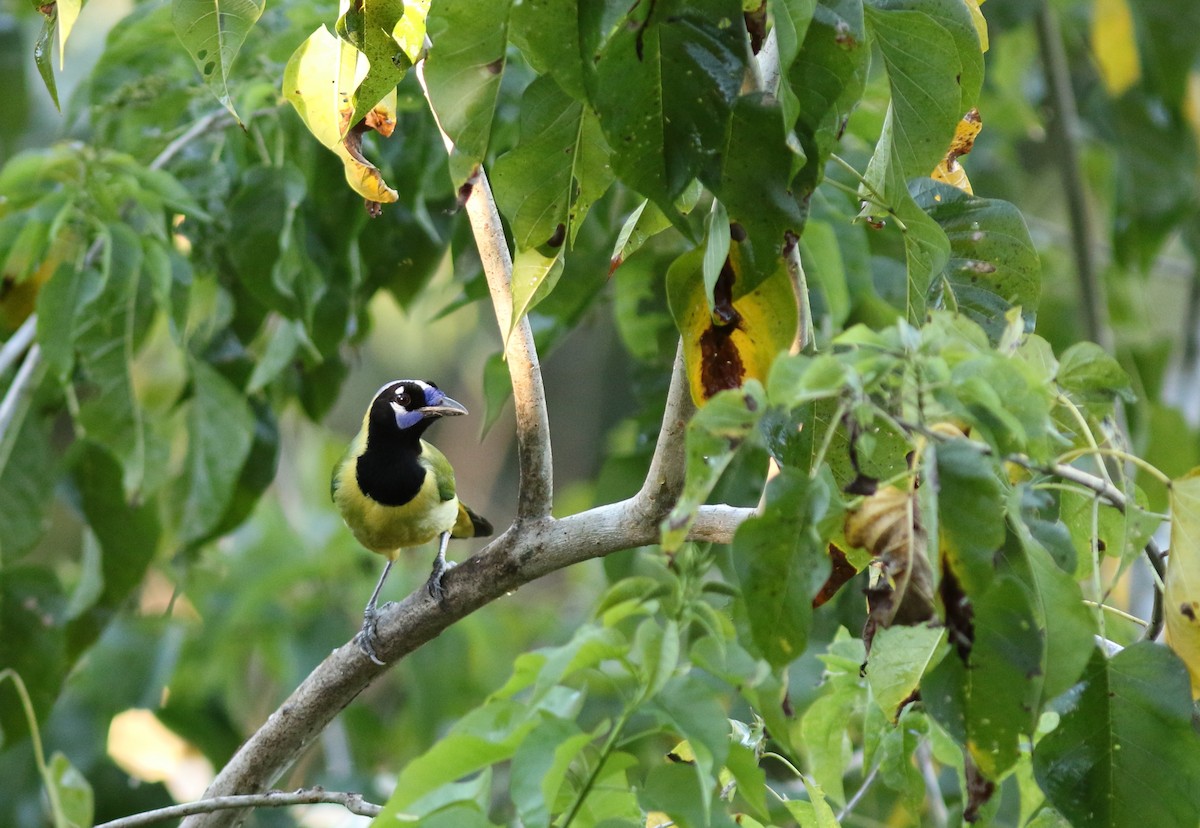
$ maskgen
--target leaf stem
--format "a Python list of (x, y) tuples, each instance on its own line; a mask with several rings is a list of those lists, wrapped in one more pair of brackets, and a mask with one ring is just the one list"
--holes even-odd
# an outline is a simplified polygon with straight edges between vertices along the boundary
[(1118, 608), (1100, 601), (1093, 601), (1089, 599), (1083, 599), (1083, 603), (1088, 606), (1110, 613), (1140, 626), (1144, 628), (1149, 626), (1149, 622)]
[(1139, 457), (1119, 449), (1105, 448), (1099, 446), (1075, 449), (1059, 456), (1056, 462), (1060, 464), (1065, 464), (1085, 456), (1094, 455), (1112, 458), (1135, 465), (1148, 473), (1170, 490), (1172, 483), (1171, 479), (1154, 465)]
[(0, 682), (7, 678), (12, 680), (20, 699), (28, 726), (37, 767), (45, 788), (55, 826), (64, 826), (68, 824), (58, 794), (58, 790), (47, 766), (42, 742), (32, 701), (20, 675), (12, 667), (0, 671)]

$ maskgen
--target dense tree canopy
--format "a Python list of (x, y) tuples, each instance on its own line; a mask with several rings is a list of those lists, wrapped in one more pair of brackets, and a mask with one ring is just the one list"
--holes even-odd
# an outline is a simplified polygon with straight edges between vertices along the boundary
[[(0, 825), (86, 827), (183, 801), (284, 788), (350, 808), (435, 826), (897, 825), (1104, 826), (1197, 825), (1200, 815), (1200, 444), (1198, 438), (1200, 6), (1163, 0), (797, 0), (356, 0), (340, 7), (289, 0), (61, 0), (0, 13), (0, 571)], [(458, 490), (500, 530), (495, 541), (458, 545), (443, 604), (425, 594), (426, 550), (402, 556), (379, 627), (381, 667), (350, 643), (379, 563), (355, 544), (329, 499), (329, 476), (377, 386), (402, 376), (434, 380), (473, 411), (429, 432), (457, 469)], [(331, 813), (302, 807), (200, 812), (185, 825), (319, 825)]]

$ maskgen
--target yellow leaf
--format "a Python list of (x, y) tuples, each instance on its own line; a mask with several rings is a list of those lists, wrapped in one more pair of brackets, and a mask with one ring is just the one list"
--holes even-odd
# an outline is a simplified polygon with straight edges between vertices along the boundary
[(765, 382), (768, 371), (776, 356), (791, 345), (796, 335), (798, 314), (795, 290), (783, 257), (779, 259), (776, 269), (750, 291), (745, 291), (742, 275), (745, 271), (743, 245), (734, 241), (715, 288), (711, 312), (709, 299), (706, 295), (702, 269), (704, 251), (702, 247), (683, 255), (670, 266), (667, 278), (668, 299), (671, 311), (682, 337), (685, 363), (693, 400), (699, 407), (719, 391), (740, 387), (750, 378)]
[(673, 820), (664, 812), (651, 811), (647, 813), (646, 822), (646, 828), (666, 828), (674, 825)]
[(432, 0), (405, 0), (403, 13), (397, 22), (392, 34), (394, 38), (409, 59), (414, 63), (418, 60), (424, 48), (424, 42), (426, 31), (426, 20)]
[(1164, 591), (1164, 608), (1167, 643), (1185, 663), (1189, 670), (1194, 698), (1200, 698), (1200, 468), (1196, 468), (1182, 478), (1173, 481), (1169, 494), (1171, 516), (1170, 553)]
[(398, 193), (386, 184), (380, 172), (362, 153), (362, 134), (373, 130), (385, 137), (390, 136), (395, 125), (396, 93), (392, 90), (358, 125), (347, 124), (352, 113), (351, 94), (366, 72), (359, 52), (321, 26), (291, 55), (284, 74), (284, 96), (294, 107), (314, 137), (342, 159), (347, 183), (366, 200), (369, 213), (377, 216), (379, 203), (396, 202)]
[(974, 194), (966, 173), (957, 159), (971, 152), (975, 140), (982, 128), (982, 121), (977, 109), (973, 108), (957, 123), (954, 137), (946, 155), (933, 171), (930, 177), (961, 189), (969, 194)]
[(1141, 72), (1135, 34), (1134, 20), (1127, 0), (1095, 0), (1090, 36), (1092, 53), (1095, 57), (1103, 83), (1110, 96), (1117, 97), (1139, 81)]
[(965, 3), (970, 13), (978, 35), (981, 47), (981, 52), (988, 52), (989, 42), (987, 24), (980, 7), (985, 0), (964, 0)]

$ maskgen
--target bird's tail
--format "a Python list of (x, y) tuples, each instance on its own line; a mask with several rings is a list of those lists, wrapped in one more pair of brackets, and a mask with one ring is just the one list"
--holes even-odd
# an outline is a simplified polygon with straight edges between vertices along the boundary
[(459, 538), (482, 537), (489, 537), (494, 531), (492, 524), (486, 519), (476, 513), (460, 501), (457, 520), (451, 533), (453, 537)]

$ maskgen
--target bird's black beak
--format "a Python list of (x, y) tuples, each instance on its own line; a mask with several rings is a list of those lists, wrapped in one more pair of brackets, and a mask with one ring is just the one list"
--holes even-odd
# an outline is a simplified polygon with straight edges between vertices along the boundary
[(468, 413), (467, 409), (461, 404), (447, 396), (443, 398), (439, 404), (426, 406), (419, 409), (422, 414), (425, 418), (464, 415)]

